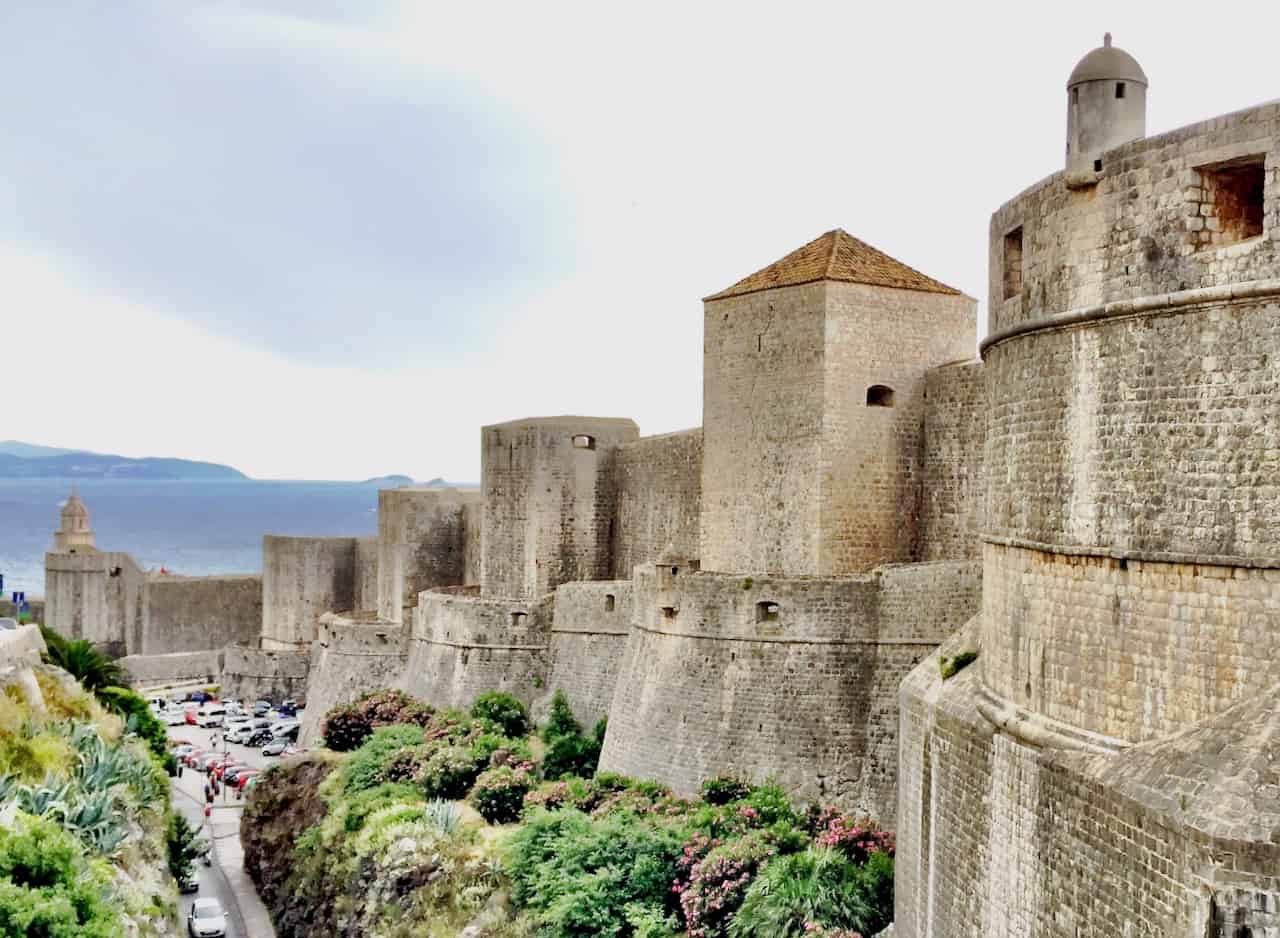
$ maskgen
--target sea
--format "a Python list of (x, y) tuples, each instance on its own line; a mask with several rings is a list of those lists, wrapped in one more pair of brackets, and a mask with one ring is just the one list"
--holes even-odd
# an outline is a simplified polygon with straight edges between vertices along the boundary
[[(97, 546), (101, 549), (128, 552), (145, 568), (164, 568), (173, 573), (191, 575), (262, 572), (261, 546), (264, 534), (364, 536), (377, 533), (377, 485), (350, 482), (233, 480), (209, 481), (77, 480), (74, 484), (88, 510)], [(25, 591), (29, 599), (44, 595), (43, 561), (60, 521), (60, 505), (70, 493), (73, 482), (54, 479), (0, 479), (0, 570), (6, 599), (13, 590)]]

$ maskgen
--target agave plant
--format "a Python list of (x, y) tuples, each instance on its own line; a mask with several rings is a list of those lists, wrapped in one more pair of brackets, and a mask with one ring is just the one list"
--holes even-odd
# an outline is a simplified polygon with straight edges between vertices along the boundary
[(425, 806), (424, 817), (444, 834), (449, 835), (453, 834), (459, 825), (461, 817), (458, 808), (451, 802), (441, 799), (434, 799)]
[(19, 780), (16, 776), (3, 772), (0, 776), (0, 803), (8, 802), (18, 796), (18, 790), (20, 786)]
[(17, 793), (19, 804), (25, 812), (40, 817), (52, 814), (64, 814), (72, 789), (71, 782), (60, 782), (52, 776), (47, 776), (43, 784), (28, 786), (20, 786)]

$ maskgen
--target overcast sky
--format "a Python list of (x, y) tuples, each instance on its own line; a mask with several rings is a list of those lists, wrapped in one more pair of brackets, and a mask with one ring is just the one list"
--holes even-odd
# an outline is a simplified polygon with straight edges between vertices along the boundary
[(646, 436), (701, 423), (702, 298), (838, 226), (926, 273), (985, 301), (987, 219), (997, 206), (1062, 164), (1066, 76), (1108, 29), (1150, 76), (1149, 134), (1280, 96), (1280, 3), (1235, 3), (1221, 22), (1202, 3), (942, 4), (595, 4), (401, 3), (370, 0), (94, 0), (0, 0), (0, 333), (9, 366), (0, 396), (0, 437), (129, 454), (220, 460), (262, 478), (358, 478), (390, 472), (478, 480), (480, 425), (530, 415), (573, 413), (635, 417)]

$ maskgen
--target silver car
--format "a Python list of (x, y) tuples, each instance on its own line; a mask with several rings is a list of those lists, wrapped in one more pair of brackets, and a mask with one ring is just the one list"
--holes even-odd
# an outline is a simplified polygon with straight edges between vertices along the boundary
[(189, 935), (193, 938), (219, 938), (226, 935), (226, 915), (217, 898), (198, 898), (193, 904), (187, 922)]

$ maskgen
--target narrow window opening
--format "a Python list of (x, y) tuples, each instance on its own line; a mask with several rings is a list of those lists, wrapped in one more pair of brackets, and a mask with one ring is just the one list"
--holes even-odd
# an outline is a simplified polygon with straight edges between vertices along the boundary
[(1095, 159), (1094, 161), (1093, 168), (1095, 172), (1101, 172), (1102, 170), (1103, 164), (1101, 159)]
[(595, 438), (586, 434), (579, 434), (572, 437), (572, 444), (574, 448), (593, 450), (596, 446)]
[(780, 608), (778, 603), (770, 601), (763, 601), (756, 604), (756, 623), (771, 623), (779, 621)]
[(525, 627), (527, 620), (527, 613), (518, 611), (513, 611), (511, 614), (511, 625), (514, 627)]
[(679, 567), (677, 566), (671, 566), (670, 569), (670, 575), (674, 576), (678, 575)]
[(1003, 298), (1007, 300), (1020, 295), (1023, 285), (1023, 228), (1020, 226), (1007, 233), (1004, 237), (1003, 278)]
[(666, 606), (661, 608), (663, 619), (671, 620), (675, 619), (677, 611), (675, 607), (670, 606)]
[(109, 575), (114, 578), (120, 576), (122, 572), (122, 568), (119, 566), (117, 566), (112, 568)]
[(1078, 105), (1079, 99), (1079, 89), (1080, 88), (1076, 87), (1072, 89), (1072, 105)]
[(616, 603), (616, 597), (612, 594), (606, 594), (605, 599), (605, 612), (611, 612), (615, 611)]
[(1258, 155), (1215, 167), (1200, 169), (1202, 185), (1199, 191), (1199, 212), (1188, 219), (1191, 237), (1199, 248), (1235, 243), (1260, 236), (1264, 233), (1265, 157)]
[(758, 334), (757, 339), (757, 351), (762, 353), (762, 334)]
[(1126, 82), (1117, 82), (1115, 89), (1115, 99), (1124, 99), (1126, 96)]
[(866, 396), (866, 405), (870, 407), (892, 407), (894, 395), (892, 388), (882, 385), (872, 385), (867, 389)]

